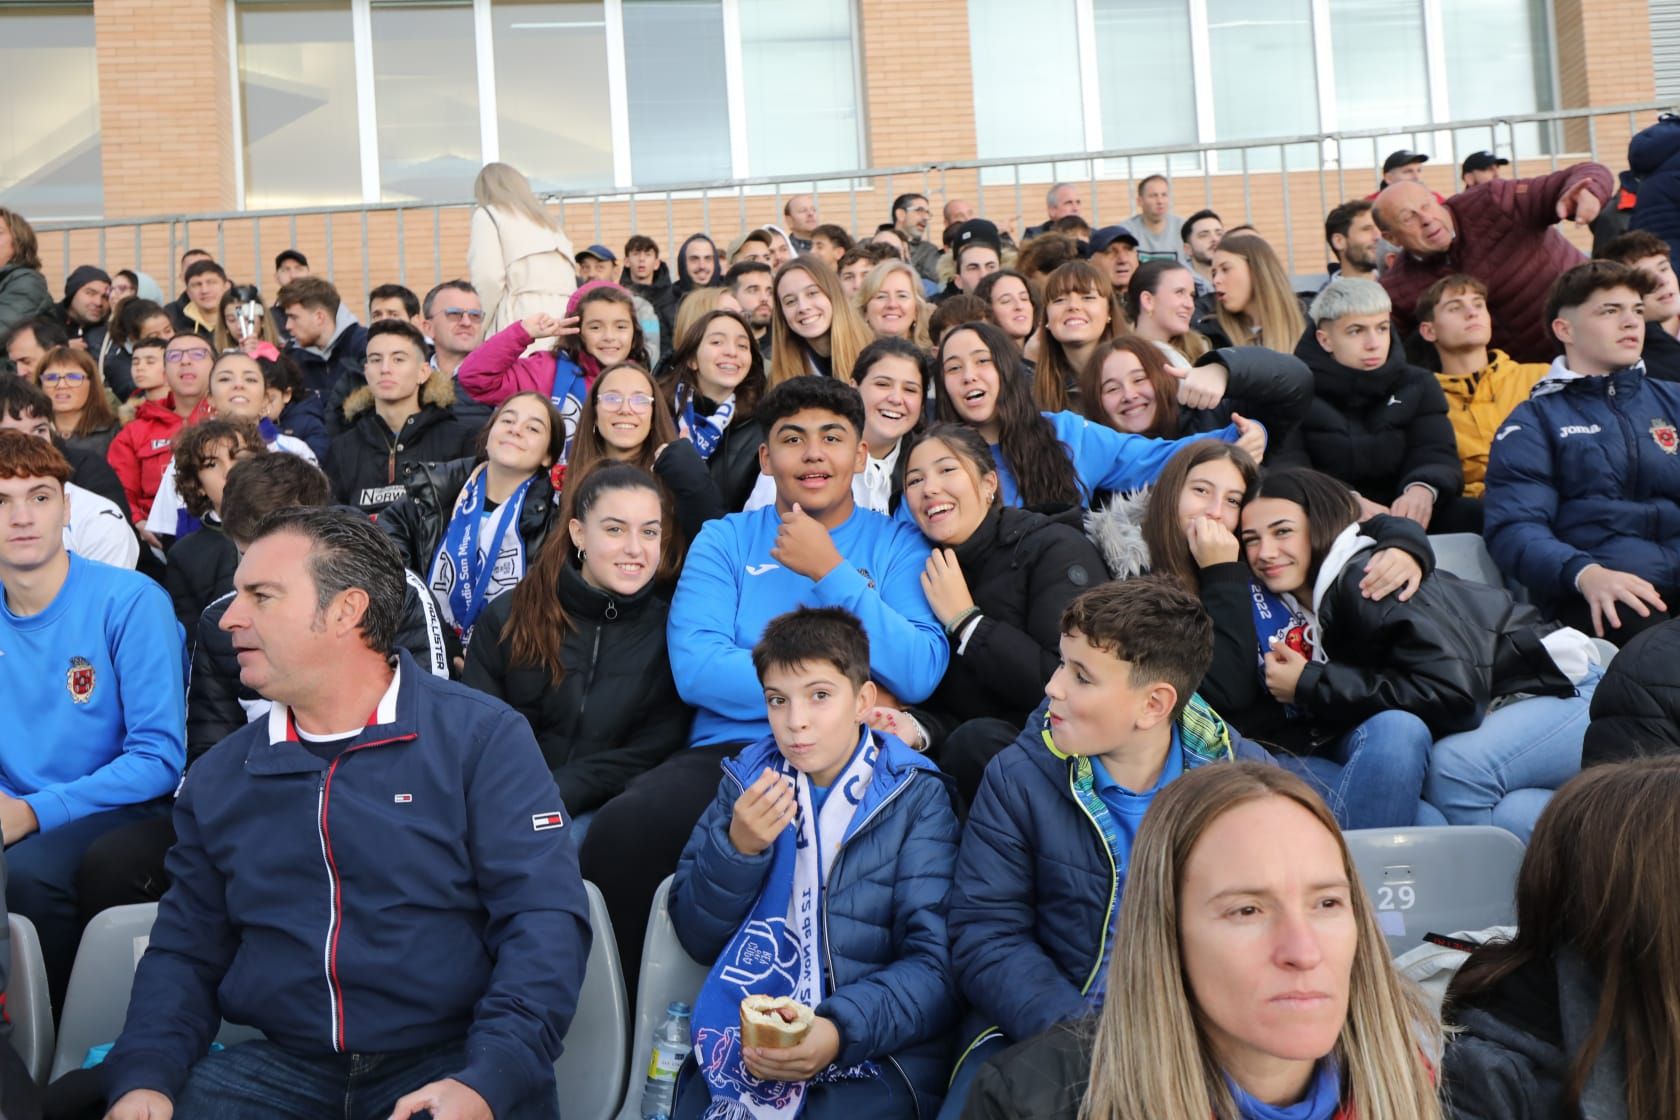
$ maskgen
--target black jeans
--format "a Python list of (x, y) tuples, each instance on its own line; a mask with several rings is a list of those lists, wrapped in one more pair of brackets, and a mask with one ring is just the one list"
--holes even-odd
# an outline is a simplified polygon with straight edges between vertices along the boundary
[(634, 1003), (644, 938), (653, 899), (661, 881), (675, 872), (682, 850), (715, 795), (723, 778), (721, 762), (739, 752), (745, 744), (733, 743), (683, 749), (631, 781), (624, 791), (597, 810), (578, 854), (583, 877), (599, 888), (611, 917), (632, 1007)]
[[(1621, 626), (1613, 627), (1606, 618), (1602, 637), (1620, 648), (1644, 631), (1670, 620), (1673, 611), (1680, 606), (1680, 588), (1656, 587), (1657, 592), (1669, 607), (1668, 611), (1660, 611), (1648, 605), (1649, 617), (1642, 617), (1631, 607), (1621, 603), (1616, 604), (1616, 613)], [(1557, 620), (1590, 636), (1594, 636), (1591, 608), (1580, 594), (1572, 594), (1557, 603)]]
[(170, 811), (114, 829), (95, 840), (83, 855), (77, 874), (77, 899), (83, 926), (97, 914), (112, 907), (160, 900), (170, 884), (164, 870), (165, 855), (175, 841), (171, 806)]

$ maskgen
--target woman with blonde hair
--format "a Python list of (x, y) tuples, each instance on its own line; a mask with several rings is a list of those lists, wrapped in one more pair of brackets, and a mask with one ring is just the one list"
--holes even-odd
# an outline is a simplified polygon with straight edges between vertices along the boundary
[(925, 350), (932, 348), (928, 328), (931, 309), (923, 296), (920, 277), (907, 262), (895, 259), (879, 263), (866, 277), (857, 297), (857, 308), (876, 337), (896, 337), (908, 340)]
[(805, 253), (777, 268), (773, 276), (771, 350), (769, 384), (771, 388), (794, 377), (817, 374), (849, 382), (857, 356), (873, 339), (873, 333), (847, 297), (836, 273), (821, 259)]
[[(1293, 353), (1308, 325), (1284, 268), (1272, 247), (1256, 234), (1227, 234), (1213, 254), (1212, 278), (1217, 304), (1211, 322), (1204, 318), (1196, 327), (1216, 345), (1259, 346), (1283, 353)], [(1213, 331), (1227, 339), (1222, 342)]]
[(554, 314), (578, 286), (571, 244), (558, 221), (536, 196), (523, 174), (508, 164), (495, 162), (485, 165), (475, 181), (468, 260), (471, 281), (487, 310), (486, 337), (516, 322), (542, 314)]
[(1235, 762), (1188, 771), (1158, 792), (1136, 836), (1115, 934), (1103, 1008), (1092, 1020), (1060, 1025), (1002, 1056), (978, 1077), (965, 1117), (983, 1119), (1030, 1116), (1038, 1120), (1440, 1120), (1442, 1114), (1431, 1072), (1441, 1044), (1439, 1023), (1421, 994), (1394, 971), (1375, 915), (1333, 816), (1300, 778), (1258, 762)]

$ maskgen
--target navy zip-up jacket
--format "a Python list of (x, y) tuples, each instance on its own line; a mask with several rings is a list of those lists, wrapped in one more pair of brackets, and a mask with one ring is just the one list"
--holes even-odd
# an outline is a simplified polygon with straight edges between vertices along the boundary
[(1484, 499), (1486, 543), (1499, 568), (1529, 588), (1542, 603), (1578, 594), (1574, 583), (1582, 570), (1593, 563), (1640, 576), (1660, 588), (1680, 587), (1680, 418), (1680, 385), (1649, 379), (1638, 365), (1596, 378), (1571, 374), (1559, 359), (1528, 401), (1518, 406), (1496, 434), (1490, 450)]
[[(949, 1029), (957, 1020), (958, 1002), (948, 961), (945, 913), (957, 854), (958, 825), (952, 806), (951, 782), (926, 759), (890, 736), (875, 735), (881, 756), (830, 871), (821, 902), (825, 997), (814, 1011), (835, 1023), (842, 1041), (836, 1062), (841, 1068), (872, 1059), (882, 1065), (882, 1078), (914, 1095), (921, 1117), (934, 1117), (945, 1089)], [(678, 937), (693, 958), (710, 962), (721, 955), (758, 899), (773, 858), (769, 849), (751, 857), (737, 851), (727, 836), (736, 800), (778, 753), (773, 739), (766, 737), (723, 764), (724, 776), (716, 797), (686, 844), (670, 893), (669, 912)], [(676, 1115), (688, 1110), (695, 1066), (689, 1059)], [(804, 1120), (853, 1120), (817, 1110), (808, 1102)]]
[(498, 700), (427, 673), (399, 651), (397, 676), (364, 731), (330, 765), (300, 744), (284, 704), (226, 738), (191, 768), (174, 806), (177, 842), (166, 858), (170, 881), (134, 982), (126, 1027), (103, 1067), (110, 1100), (139, 1087), (178, 1097), (193, 1064), (205, 1054), (222, 1018), (256, 1027), (286, 1050), (302, 1056), (401, 1051), (465, 1038), (467, 1064), (452, 1076), (475, 1090), (498, 1116), (535, 1093), (555, 1093), (553, 1065), (578, 1002), (592, 932), (571, 829), (551, 775), (524, 719)]

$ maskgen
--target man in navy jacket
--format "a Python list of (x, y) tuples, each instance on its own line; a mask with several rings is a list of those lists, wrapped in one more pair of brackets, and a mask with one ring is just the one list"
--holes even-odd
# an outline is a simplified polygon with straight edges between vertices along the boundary
[(1644, 339), (1643, 299), (1655, 285), (1643, 272), (1611, 261), (1593, 261), (1561, 275), (1548, 301), (1547, 318), (1565, 353), (1496, 432), (1490, 451), (1484, 498), (1486, 539), (1490, 553), (1503, 571), (1519, 580), (1563, 622), (1622, 644), (1646, 627), (1669, 618), (1680, 575), (1680, 385), (1647, 378), (1641, 356)]
[[(166, 860), (171, 882), (137, 971), (125, 1029), (104, 1066), (114, 1120), (241, 1114), (251, 1101), (288, 1115), (431, 1116), (482, 1120), (551, 1120), (558, 1116), (553, 1067), (582, 986), (591, 929), (568, 816), (526, 721), (497, 700), (425, 673), (405, 652), (390, 656), (405, 589), (400, 559), (366, 519), (343, 510), (288, 509), (266, 517), (241, 562), (222, 627), (233, 635), (243, 682), (273, 703), (268, 715), (229, 736), (192, 767), (175, 804), (177, 842)], [(222, 1017), (260, 1028), (266, 1037), (205, 1056)]]

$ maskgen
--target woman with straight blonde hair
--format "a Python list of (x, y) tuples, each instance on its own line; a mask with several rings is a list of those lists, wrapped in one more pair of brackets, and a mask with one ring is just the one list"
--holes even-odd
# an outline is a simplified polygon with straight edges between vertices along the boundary
[(1306, 319), (1280, 260), (1270, 244), (1256, 234), (1227, 234), (1213, 254), (1212, 278), (1218, 308), (1211, 324), (1229, 342), (1222, 342), (1209, 331), (1209, 320), (1203, 319), (1196, 328), (1209, 336), (1215, 345), (1258, 346), (1291, 355), (1307, 328)]
[(932, 349), (928, 326), (932, 310), (923, 296), (920, 277), (907, 262), (895, 259), (879, 263), (866, 277), (858, 293), (856, 306), (875, 337), (895, 337), (908, 340), (924, 350)]
[(1037, 1120), (1440, 1120), (1442, 1113), (1431, 1073), (1441, 1045), (1439, 1022), (1420, 993), (1393, 970), (1377, 920), (1336, 823), (1323, 801), (1298, 777), (1262, 763), (1239, 762), (1190, 770), (1157, 793), (1137, 834), (1119, 916), (1103, 1008), (1093, 1019), (1054, 1028), (983, 1069), (965, 1117), (983, 1120), (1030, 1116)]
[(572, 246), (558, 222), (537, 197), (523, 174), (508, 164), (495, 162), (485, 165), (474, 182), (475, 209), (472, 214), (468, 260), (471, 280), (487, 312), (486, 338), (513, 323), (541, 314), (555, 315), (577, 286)]
[(772, 340), (769, 380), (770, 388), (794, 377), (817, 374), (849, 382), (857, 356), (875, 337), (842, 288), (837, 274), (822, 259), (805, 253), (783, 264), (774, 272), (772, 298)]

